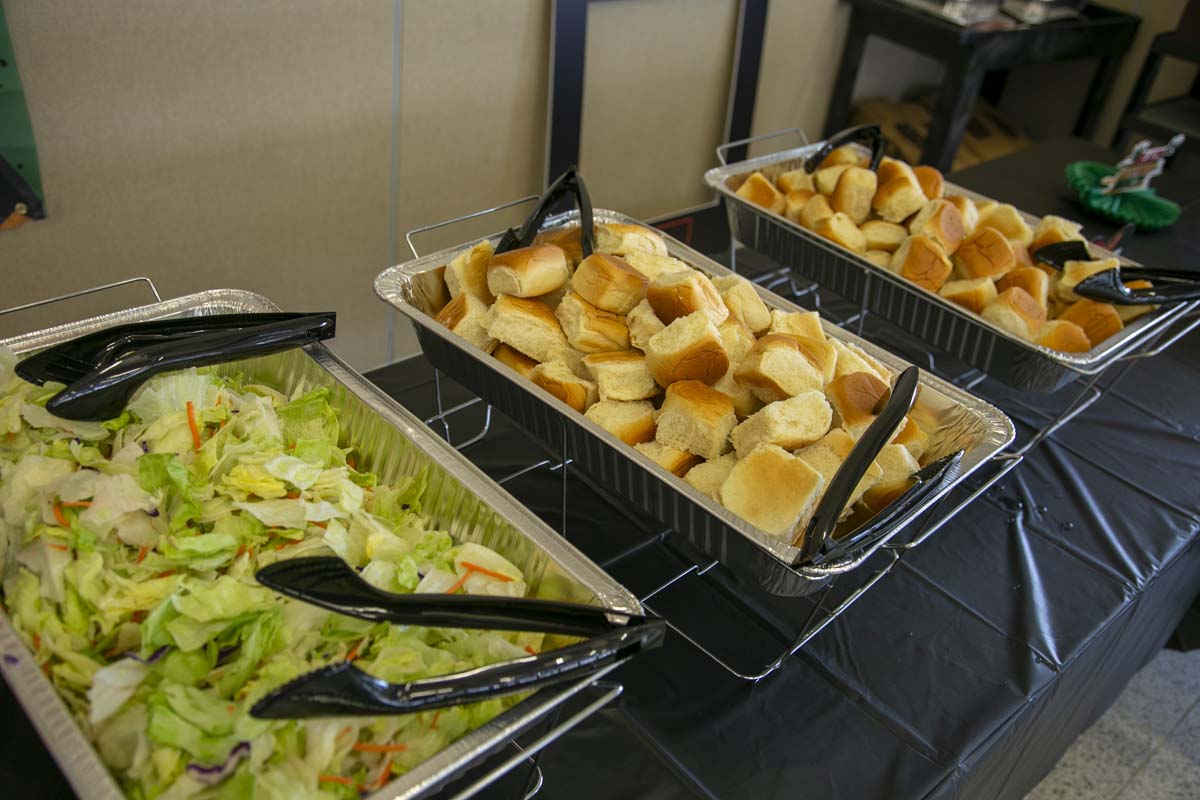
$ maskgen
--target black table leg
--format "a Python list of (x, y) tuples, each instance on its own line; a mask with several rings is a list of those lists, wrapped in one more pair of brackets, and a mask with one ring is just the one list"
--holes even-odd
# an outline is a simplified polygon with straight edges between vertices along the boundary
[(857, 8), (853, 12), (826, 118), (824, 136), (827, 137), (848, 127), (853, 90), (864, 53), (865, 45), (869, 35), (859, 18), (859, 12)]
[(1090, 86), (1074, 130), (1074, 136), (1090, 139), (1093, 137), (1104, 100), (1108, 95), (1119, 64), (1119, 58), (1110, 56), (1101, 58), (1094, 78)]
[(922, 154), (921, 163), (933, 166), (944, 172), (951, 171), (954, 157), (962, 138), (985, 74), (984, 70), (978, 68), (958, 69), (952, 64), (947, 64), (946, 79), (940, 94), (936, 111), (932, 118), (930, 130)]

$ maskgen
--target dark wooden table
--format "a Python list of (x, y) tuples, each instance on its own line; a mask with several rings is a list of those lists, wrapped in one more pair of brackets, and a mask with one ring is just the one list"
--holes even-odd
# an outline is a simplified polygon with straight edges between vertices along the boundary
[(1090, 4), (1082, 19), (1054, 22), (1035, 26), (1021, 25), (1010, 30), (985, 30), (960, 26), (936, 16), (889, 0), (849, 0), (853, 7), (849, 29), (826, 121), (826, 136), (847, 127), (854, 86), (869, 36), (880, 36), (942, 62), (947, 70), (920, 162), (949, 171), (986, 73), (1028, 64), (1097, 57), (1101, 60), (1075, 127), (1075, 136), (1089, 137), (1094, 133), (1102, 101), (1111, 87), (1120, 60), (1131, 45), (1141, 18)]

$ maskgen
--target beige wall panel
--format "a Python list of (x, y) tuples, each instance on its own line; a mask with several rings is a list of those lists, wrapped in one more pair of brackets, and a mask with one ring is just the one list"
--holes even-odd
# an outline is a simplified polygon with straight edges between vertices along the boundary
[(708, 202), (712, 196), (703, 183), (703, 172), (714, 163), (714, 148), (723, 141), (738, 10), (737, 0), (613, 0), (589, 5), (580, 164), (594, 204), (647, 219)]
[(374, 297), (370, 281), (388, 260), (392, 1), (344, 2), (137, 0), (103, 4), (81, 0), (6, 0), (5, 8), (25, 85), (41, 161), (49, 218), (0, 235), (3, 306), (132, 275), (150, 274), (167, 296), (227, 285), (260, 291), (288, 309), (331, 308), (341, 312), (335, 348), (359, 367), (383, 361), (383, 311)]

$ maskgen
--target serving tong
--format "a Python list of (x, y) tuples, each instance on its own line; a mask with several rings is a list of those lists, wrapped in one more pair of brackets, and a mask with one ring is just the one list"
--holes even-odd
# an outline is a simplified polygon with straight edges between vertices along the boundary
[(268, 693), (251, 708), (251, 715), (262, 719), (291, 719), (340, 716), (405, 714), (451, 706), (573, 680), (660, 644), (666, 629), (664, 620), (592, 606), (545, 600), (478, 595), (396, 594), (383, 591), (366, 582), (355, 569), (338, 557), (310, 557), (278, 562), (257, 571), (258, 582), (277, 592), (315, 606), (362, 620), (394, 624), (583, 635), (591, 638), (550, 651), (452, 674), (395, 683), (374, 677), (347, 660), (311, 671)]
[[(1200, 299), (1200, 272), (1120, 266), (1097, 273), (1079, 282), (1072, 290), (1075, 294), (1089, 299), (1121, 305), (1162, 305), (1182, 303)], [(1061, 270), (1068, 261), (1095, 261), (1084, 241), (1070, 240), (1043, 246), (1032, 254), (1034, 259)], [(1126, 280), (1147, 280), (1155, 284), (1149, 288), (1132, 289), (1124, 285)]]
[(866, 550), (883, 537), (893, 532), (893, 525), (926, 499), (951, 483), (958, 474), (964, 453), (961, 449), (929, 464), (912, 475), (913, 485), (868, 521), (837, 539), (832, 536), (845, 508), (859, 482), (915, 403), (920, 385), (919, 367), (909, 366), (897, 378), (883, 407), (858, 440), (835, 474), (803, 532), (794, 543), (801, 551), (793, 565), (828, 563), (857, 550)]
[(870, 152), (868, 167), (872, 172), (876, 172), (884, 154), (884, 139), (881, 128), (878, 124), (868, 124), (848, 128), (833, 135), (823, 142), (819, 148), (806, 158), (803, 165), (806, 172), (811, 174), (816, 171), (824, 160), (833, 150), (846, 144), (862, 144), (867, 146)]
[(336, 314), (332, 312), (311, 313), (265, 313), (219, 315), (146, 322), (113, 327), (58, 344), (21, 361), (15, 370), (23, 379), (41, 385), (51, 380), (68, 385), (46, 403), (47, 410), (59, 417), (75, 420), (105, 420), (119, 415), (135, 391), (150, 378), (162, 373), (189, 367), (222, 363), (280, 352), (333, 337), (336, 329)]
[(494, 252), (498, 254), (529, 246), (547, 217), (562, 197), (569, 193), (573, 195), (580, 219), (582, 259), (592, 255), (595, 250), (594, 227), (594, 215), (589, 193), (576, 165), (571, 165), (549, 186), (519, 229), (509, 228), (502, 236)]

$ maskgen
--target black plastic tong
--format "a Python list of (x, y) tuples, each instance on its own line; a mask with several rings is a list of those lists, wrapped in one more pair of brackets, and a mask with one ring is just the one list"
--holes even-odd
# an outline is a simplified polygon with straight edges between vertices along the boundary
[[(1079, 282), (1073, 289), (1075, 294), (1094, 300), (1121, 305), (1158, 305), (1179, 303), (1200, 299), (1200, 273), (1192, 271), (1140, 268), (1123, 266), (1094, 274)], [(1095, 261), (1084, 241), (1072, 240), (1042, 246), (1032, 256), (1036, 260), (1063, 270), (1067, 261)], [(1128, 280), (1148, 280), (1154, 283), (1166, 285), (1140, 289), (1131, 289), (1123, 284)]]
[(876, 171), (884, 154), (884, 140), (880, 126), (876, 124), (869, 124), (846, 129), (830, 137), (811, 155), (804, 162), (804, 171), (811, 173), (815, 171), (829, 154), (835, 149), (846, 144), (859, 143), (867, 145), (870, 150), (870, 158), (868, 168), (872, 171)]
[(119, 415), (136, 389), (154, 375), (187, 367), (221, 363), (279, 352), (333, 337), (336, 327), (336, 315), (332, 312), (302, 314), (254, 315), (228, 315), (148, 322), (105, 330), (49, 348), (19, 363), (17, 373), (37, 383), (55, 379), (69, 384), (46, 404), (47, 410), (62, 418), (80, 420), (105, 420)]
[(528, 631), (592, 636), (586, 641), (531, 656), (458, 673), (394, 684), (372, 676), (347, 661), (314, 670), (272, 691), (253, 706), (251, 715), (268, 720), (337, 716), (402, 714), (444, 707), (568, 681), (658, 645), (664, 636), (665, 621), (590, 606), (532, 599), (470, 595), (392, 594), (375, 588), (362, 579), (356, 570), (337, 557), (316, 557), (277, 562), (257, 572), (259, 583), (280, 593), (335, 612), (370, 621), (408, 625)]
[(515, 249), (529, 246), (549, 214), (562, 197), (569, 193), (574, 195), (580, 218), (582, 257), (587, 258), (595, 251), (593, 212), (590, 196), (576, 165), (571, 165), (550, 185), (519, 229), (510, 228), (504, 233), (494, 252), (503, 253)]
[(924, 500), (952, 481), (958, 472), (963, 454), (960, 450), (926, 466), (913, 475), (914, 485), (871, 519), (839, 539), (833, 539), (833, 534), (847, 503), (867, 470), (915, 403), (919, 386), (919, 368), (910, 365), (896, 380), (887, 403), (859, 439), (832, 479), (798, 543), (801, 552), (795, 562), (796, 566), (806, 563), (819, 564), (833, 560), (857, 549), (865, 549), (892, 530), (895, 524)]

